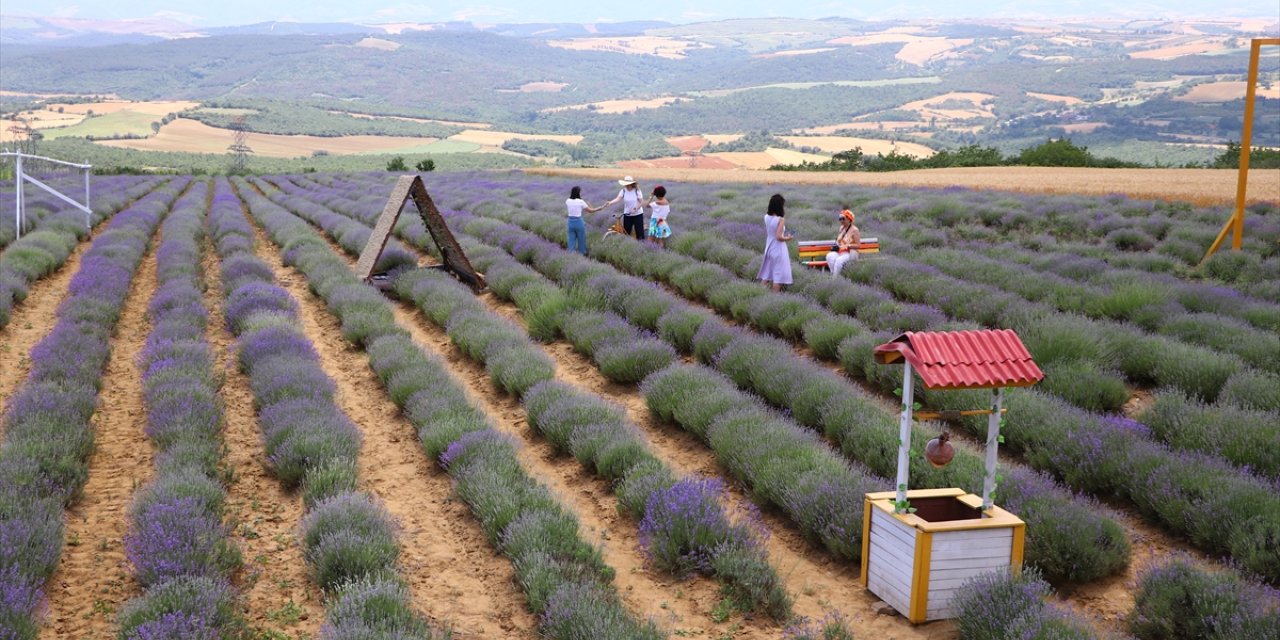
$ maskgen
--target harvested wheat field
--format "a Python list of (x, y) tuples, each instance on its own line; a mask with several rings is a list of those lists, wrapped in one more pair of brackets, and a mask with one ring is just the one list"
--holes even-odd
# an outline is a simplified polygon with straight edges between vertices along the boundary
[[(963, 628), (1030, 625), (1078, 638), (1110, 638), (1156, 616), (1182, 628), (1213, 617), (1231, 639), (1274, 628), (1280, 572), (1264, 532), (1280, 525), (1279, 464), (1266, 445), (1280, 427), (1274, 394), (1260, 393), (1280, 371), (1280, 292), (1273, 277), (1280, 183), (1264, 189), (1249, 215), (1245, 247), (1193, 270), (1227, 206), (1189, 207), (1176, 187), (1218, 185), (1231, 171), (1004, 169), (861, 174), (809, 174), (636, 167), (641, 184), (667, 186), (674, 232), (664, 247), (606, 232), (610, 214), (587, 214), (589, 254), (565, 249), (564, 195), (577, 183), (591, 202), (616, 193), (618, 170), (436, 173), (423, 178), (438, 214), (487, 286), (472, 288), (439, 269), (440, 249), (411, 207), (394, 227), (375, 270), (387, 274), (377, 289), (354, 272), (399, 176), (381, 173), (232, 177), (95, 176), (95, 229), (83, 238), (46, 221), (42, 240), (0, 246), (0, 273), (25, 295), (0, 297), (0, 577), (6, 638), (396, 638), (418, 640), (900, 639), (965, 640)], [(1017, 331), (1017, 368), (1039, 384), (1006, 392), (997, 456), (999, 484), (983, 489), (987, 420), (961, 417), (993, 396), (930, 388), (913, 399), (939, 417), (910, 424), (907, 444), (899, 442), (901, 369), (875, 363), (876, 346), (907, 331), (940, 335), (955, 326)], [(798, 238), (831, 238), (842, 204), (881, 248), (832, 275), (796, 265), (789, 291), (775, 292), (756, 281), (764, 204), (776, 190), (786, 193), (786, 226)], [(866, 494), (892, 490), (901, 445), (912, 490), (990, 491), (998, 510), (931, 516), (925, 494), (882, 510)], [(934, 467), (910, 452), (946, 430), (954, 442), (951, 463)], [(1203, 487), (1216, 486), (1221, 504), (1253, 506), (1249, 514), (1204, 508)], [(1010, 530), (992, 546), (974, 546), (996, 514)], [(923, 522), (957, 530), (929, 533), (930, 546), (903, 552)], [(1160, 608), (1168, 593), (1186, 595), (1177, 609)]]
[(114, 100), (110, 101), (64, 104), (50, 103), (47, 108), (53, 110), (62, 109), (66, 113), (73, 113), (84, 114), (91, 111), (96, 114), (112, 113), (127, 111), (151, 115), (163, 116), (171, 113), (175, 113), (188, 109), (198, 107), (200, 103), (189, 101), (131, 101)]
[[(1224, 102), (1243, 99), (1246, 95), (1247, 81), (1232, 81), (1230, 82), (1217, 82), (1197, 84), (1184, 94), (1173, 98), (1175, 101), (1196, 102)], [(1263, 84), (1255, 88), (1256, 96), (1273, 99), (1280, 99), (1280, 85), (1267, 86)]]
[[(337, 137), (267, 134), (250, 132), (246, 142), (256, 156), (291, 158), (310, 155), (319, 151), (335, 154), (388, 153), (401, 149), (418, 147), (435, 142), (437, 138), (401, 136), (354, 135)], [(234, 132), (228, 129), (213, 127), (195, 120), (179, 118), (160, 128), (159, 133), (149, 138), (99, 141), (104, 145), (125, 148), (154, 151), (176, 151), (198, 153), (224, 153), (233, 142)]]

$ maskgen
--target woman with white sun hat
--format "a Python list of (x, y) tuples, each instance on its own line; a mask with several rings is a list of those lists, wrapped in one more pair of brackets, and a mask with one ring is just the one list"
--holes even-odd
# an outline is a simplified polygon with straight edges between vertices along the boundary
[(617, 196), (603, 206), (609, 206), (621, 201), (623, 205), (623, 223), (625, 233), (633, 236), (639, 240), (644, 240), (646, 236), (643, 217), (644, 195), (640, 189), (636, 180), (629, 175), (617, 181), (622, 188)]

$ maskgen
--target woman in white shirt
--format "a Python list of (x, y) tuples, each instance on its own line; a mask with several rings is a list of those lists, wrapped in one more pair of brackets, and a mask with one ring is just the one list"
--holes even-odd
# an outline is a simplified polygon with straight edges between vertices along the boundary
[(667, 222), (670, 211), (670, 204), (666, 197), (667, 190), (661, 184), (654, 188), (651, 197), (647, 203), (651, 210), (650, 223), (648, 233), (650, 239), (659, 246), (665, 248), (665, 239), (671, 236), (671, 230)]
[(583, 256), (587, 255), (586, 228), (582, 213), (595, 213), (604, 207), (592, 207), (581, 198), (581, 190), (580, 186), (573, 186), (569, 196), (565, 203), (567, 208), (567, 248), (571, 251), (579, 251)]
[(624, 233), (633, 234), (636, 239), (642, 240), (646, 238), (643, 218), (644, 196), (635, 180), (629, 175), (618, 181), (622, 187), (617, 196), (605, 204), (606, 207), (621, 201), (623, 205), (623, 217)]

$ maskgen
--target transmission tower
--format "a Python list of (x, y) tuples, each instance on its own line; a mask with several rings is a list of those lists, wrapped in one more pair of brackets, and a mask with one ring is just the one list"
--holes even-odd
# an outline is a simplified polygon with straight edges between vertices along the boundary
[(233, 131), (233, 144), (228, 147), (228, 151), (233, 152), (232, 169), (234, 173), (241, 174), (245, 172), (247, 161), (247, 155), (253, 153), (252, 149), (247, 145), (247, 137), (248, 133), (245, 123), (245, 116), (242, 115), (235, 118), (230, 127)]
[(37, 150), (37, 143), (43, 137), (40, 133), (33, 129), (27, 121), (16, 115), (14, 117), (14, 124), (8, 127), (7, 130), (12, 136), (12, 141), (13, 151), (24, 153), (30, 155), (34, 155)]

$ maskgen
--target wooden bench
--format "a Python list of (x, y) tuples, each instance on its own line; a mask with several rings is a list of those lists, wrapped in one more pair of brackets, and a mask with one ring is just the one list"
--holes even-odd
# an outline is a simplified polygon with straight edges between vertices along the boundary
[[(818, 240), (814, 241), (799, 241), (799, 259), (801, 263), (810, 268), (823, 269), (827, 268), (826, 257), (827, 253), (834, 250), (836, 246), (835, 240)], [(872, 254), (879, 253), (879, 243), (876, 237), (863, 237), (855, 250), (860, 254)]]

